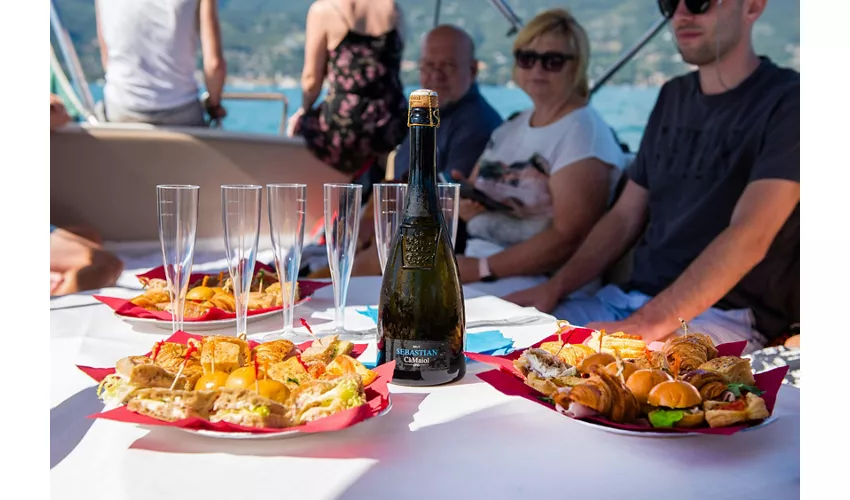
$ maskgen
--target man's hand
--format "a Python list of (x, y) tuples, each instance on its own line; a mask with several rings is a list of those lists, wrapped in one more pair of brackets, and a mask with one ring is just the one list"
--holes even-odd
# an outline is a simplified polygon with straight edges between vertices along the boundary
[(51, 93), (50, 98), (50, 129), (54, 130), (66, 124), (71, 121), (71, 119), (60, 97)]
[(551, 313), (561, 299), (549, 281), (540, 285), (520, 291), (514, 292), (502, 298), (507, 301), (526, 307), (533, 307), (542, 312), (547, 313)]
[(585, 327), (598, 331), (604, 330), (608, 333), (623, 332), (627, 334), (641, 336), (643, 341), (648, 344), (655, 341), (662, 341), (674, 332), (666, 331), (664, 327), (645, 323), (638, 319), (631, 317), (621, 321), (607, 322), (591, 322)]

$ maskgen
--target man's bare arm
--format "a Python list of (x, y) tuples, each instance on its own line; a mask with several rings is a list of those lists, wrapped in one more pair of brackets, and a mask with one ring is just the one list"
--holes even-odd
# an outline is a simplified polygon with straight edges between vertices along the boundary
[(751, 270), (764, 258), (774, 239), (799, 202), (800, 196), (800, 184), (794, 181), (775, 179), (764, 179), (753, 182), (747, 187), (736, 205), (729, 226), (713, 240), (676, 281), (633, 315), (630, 319), (651, 326), (651, 330), (659, 333), (658, 337), (662, 337), (675, 331), (680, 325), (678, 317), (688, 321), (707, 310), (720, 300)]
[(603, 274), (606, 269), (612, 265), (629, 249), (633, 246), (642, 232), (647, 221), (648, 191), (629, 179), (624, 190), (611, 210), (601, 218), (588, 235), (584, 242), (569, 261), (565, 264), (550, 281), (560, 297), (565, 297)]
[(200, 35), (205, 82), (209, 98), (209, 104), (214, 107), (221, 105), (221, 98), (227, 74), (226, 64), (223, 54), (220, 26), (218, 17), (217, 0), (200, 0), (199, 15)]

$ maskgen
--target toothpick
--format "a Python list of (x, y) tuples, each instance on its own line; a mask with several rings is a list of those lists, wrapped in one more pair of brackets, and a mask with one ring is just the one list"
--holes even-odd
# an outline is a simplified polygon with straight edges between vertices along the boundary
[(313, 339), (321, 345), (321, 341), (313, 334), (312, 330), (307, 322), (304, 318), (300, 318), (300, 321), (302, 325), (306, 328), (308, 332), (313, 338)]
[(680, 317), (678, 319), (682, 325), (683, 326), (684, 334), (687, 335), (688, 333), (688, 328), (687, 324), (684, 319)]
[[(566, 342), (562, 342), (560, 347), (557, 353), (556, 352), (556, 357), (558, 357), (562, 349), (568, 344), (572, 334), (573, 334), (575, 330), (570, 330)], [(559, 340), (560, 342), (560, 337)]]
[(196, 345), (190, 342), (188, 344), (188, 348), (184, 358), (184, 362), (182, 363), (180, 368), (178, 372), (175, 376), (173, 381), (169, 389), (169, 390), (173, 390), (184, 369), (192, 353), (197, 350)]
[(620, 378), (624, 385), (626, 383), (625, 379), (623, 375), (624, 368), (624, 364), (620, 354), (619, 349), (614, 348), (615, 358), (617, 365), (617, 369), (616, 376)]
[(603, 329), (602, 328), (599, 332), (599, 345), (598, 352), (601, 353), (602, 351), (603, 342), (603, 338), (605, 334), (605, 330)]

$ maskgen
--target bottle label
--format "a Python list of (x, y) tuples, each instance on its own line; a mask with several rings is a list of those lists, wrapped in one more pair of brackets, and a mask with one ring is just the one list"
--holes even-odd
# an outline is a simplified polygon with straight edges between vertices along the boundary
[(433, 268), (435, 263), (440, 228), (401, 226), (402, 244), (402, 249), (403, 267), (406, 269), (419, 269), (428, 270)]
[(449, 343), (438, 341), (414, 340), (385, 339), (387, 356), (387, 361), (396, 360), (396, 370), (409, 371), (444, 371), (449, 369)]

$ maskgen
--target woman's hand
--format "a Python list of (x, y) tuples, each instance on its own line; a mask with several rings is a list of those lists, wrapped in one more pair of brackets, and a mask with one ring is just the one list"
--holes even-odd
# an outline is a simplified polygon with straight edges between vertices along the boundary
[(299, 108), (289, 119), (287, 123), (287, 129), (286, 133), (288, 137), (294, 137), (300, 134), (300, 130), (301, 120), (303, 117), (305, 111), (304, 108)]
[(468, 222), (476, 216), (486, 211), (486, 207), (475, 201), (467, 199), (461, 199), (459, 202), (459, 210), (458, 214), (459, 218), (466, 222)]

